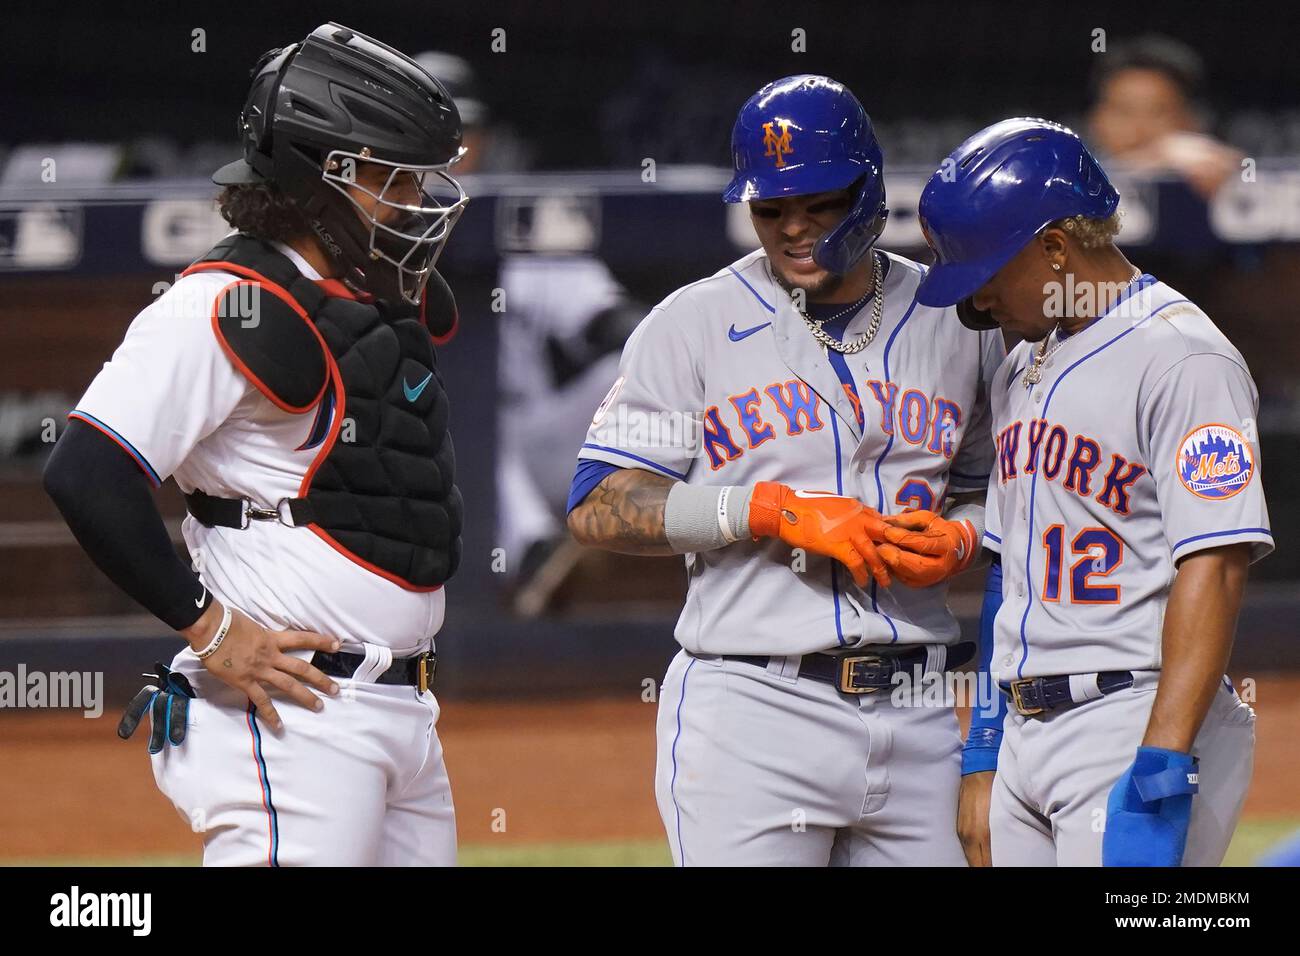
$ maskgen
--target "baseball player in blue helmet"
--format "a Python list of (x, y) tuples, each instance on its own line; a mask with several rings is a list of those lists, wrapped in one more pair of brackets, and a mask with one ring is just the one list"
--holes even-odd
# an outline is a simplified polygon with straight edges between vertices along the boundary
[[(826, 76), (798, 75), (771, 82), (752, 96), (741, 109), (732, 132), (733, 176), (722, 197), (729, 203), (834, 193), (834, 202), (824, 211), (838, 216), (838, 222), (823, 232), (807, 254), (789, 256), (788, 279), (810, 291), (829, 292), (860, 264), (883, 230), (888, 215), (883, 178), (883, 156), (867, 113), (850, 90)], [(792, 277), (815, 278), (812, 288), (805, 282), (794, 282)]]
[[(925, 268), (874, 246), (886, 219), (881, 152), (863, 107), (841, 83), (808, 74), (775, 80), (743, 105), (733, 131), (734, 177), (722, 198), (747, 204), (759, 248), (667, 297), (642, 321), (625, 346), (616, 377), (582, 444), (569, 501), (568, 526), (579, 543), (626, 553), (684, 555), (690, 583), (675, 636), (682, 648), (668, 669), (658, 701), (656, 796), (675, 862), (684, 865), (960, 865), (966, 861), (956, 832), (962, 752), (952, 706), (918, 701), (899, 687), (932, 684), (973, 654), (946, 605), (942, 579), (969, 566), (978, 552), (992, 452), (987, 386), (1004, 353), (1000, 333), (967, 331), (948, 309), (919, 307), (914, 294)], [(924, 539), (925, 555), (900, 550), (890, 536)]]
[[(1050, 223), (1076, 216), (1103, 222), (1116, 213), (1120, 196), (1078, 136), (1063, 126), (1042, 120), (1016, 117), (993, 125), (965, 141), (945, 161), (923, 190), (919, 211), (926, 238), (936, 252), (936, 261), (922, 282), (917, 296), (924, 305), (947, 306), (968, 300)], [(993, 318), (967, 306), (958, 313), (972, 327), (996, 327)], [(1117, 231), (1118, 219), (1110, 223)]]
[(1130, 263), (1117, 246), (1119, 194), (1076, 134), (1055, 122), (1018, 118), (996, 123), (962, 143), (930, 178), (918, 214), (937, 259), (917, 290), (921, 304), (960, 306), (966, 325), (999, 327), (1022, 338), (996, 372), (990, 389), (997, 459), (987, 501), (983, 546), (998, 555), (1001, 584), (984, 608), (992, 639), (983, 657), (1011, 709), (1003, 722), (973, 721), (973, 732), (995, 756), (962, 778), (963, 842), (987, 844), (993, 865), (1217, 865), (1228, 847), (1247, 792), (1254, 749), (1254, 715), (1225, 675), (1249, 564), (1273, 550), (1254, 426), (1259, 397), (1243, 357), (1203, 311), (1184, 296)]

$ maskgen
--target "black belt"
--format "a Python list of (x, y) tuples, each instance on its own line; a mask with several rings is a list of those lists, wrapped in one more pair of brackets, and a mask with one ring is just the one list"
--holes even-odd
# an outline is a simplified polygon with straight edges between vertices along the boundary
[[(1093, 698), (1075, 700), (1070, 690), (1071, 675), (1026, 678), (998, 685), (1002, 693), (1009, 697), (1016, 712), (1022, 716), (1037, 716), (1047, 711), (1066, 708)], [(1127, 671), (1097, 673), (1097, 688), (1103, 696), (1132, 685), (1134, 681), (1133, 673)]]
[[(436, 669), (436, 654), (427, 651), (416, 657), (394, 660), (388, 669), (373, 679), (373, 683), (389, 685), (414, 686), (422, 693), (431, 687)], [(311, 664), (329, 677), (351, 678), (366, 661), (366, 655), (339, 651), (332, 653), (318, 651), (313, 654)]]
[[(927, 645), (916, 645), (900, 650), (886, 649), (881, 645), (873, 645), (870, 653), (862, 648), (840, 653), (815, 653), (804, 655), (800, 658), (799, 676), (830, 684), (845, 694), (865, 694), (893, 686), (893, 674), (911, 671), (918, 666), (924, 668), (928, 659)], [(946, 669), (956, 669), (974, 656), (975, 645), (969, 641), (947, 647)], [(769, 656), (721, 655), (722, 659), (742, 662), (766, 669), (773, 658)]]
[(290, 527), (300, 527), (315, 521), (314, 510), (305, 498), (282, 498), (273, 509), (256, 508), (250, 498), (220, 498), (197, 490), (184, 495), (187, 511), (206, 527), (218, 526), (237, 529), (246, 529), (252, 520), (262, 520), (277, 521)]

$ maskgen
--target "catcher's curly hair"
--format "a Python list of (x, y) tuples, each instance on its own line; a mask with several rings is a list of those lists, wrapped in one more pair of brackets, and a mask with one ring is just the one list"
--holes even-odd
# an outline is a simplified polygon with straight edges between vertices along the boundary
[(232, 227), (268, 240), (287, 242), (309, 234), (309, 227), (296, 207), (274, 182), (252, 184), (227, 185), (218, 196), (217, 202), (221, 215)]
[(1103, 219), (1093, 219), (1079, 215), (1056, 220), (1044, 228), (1057, 228), (1062, 229), (1074, 236), (1084, 248), (1099, 248), (1113, 241), (1121, 229), (1121, 211), (1117, 210), (1111, 215)]

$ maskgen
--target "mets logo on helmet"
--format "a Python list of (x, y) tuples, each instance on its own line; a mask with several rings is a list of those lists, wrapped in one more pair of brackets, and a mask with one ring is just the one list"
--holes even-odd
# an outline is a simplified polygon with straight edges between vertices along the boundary
[(1240, 433), (1227, 425), (1209, 424), (1197, 427), (1185, 436), (1178, 451), (1176, 465), (1180, 479), (1186, 488), (1198, 497), (1214, 500), (1230, 498), (1238, 493), (1249, 484), (1256, 469), (1254, 458), (1250, 445)]
[[(763, 123), (764, 134), (763, 141), (766, 157), (775, 157), (775, 168), (783, 168), (786, 164), (784, 156), (794, 152), (789, 129), (790, 121), (783, 119)], [(781, 131), (779, 135), (774, 131), (773, 126), (779, 124)]]

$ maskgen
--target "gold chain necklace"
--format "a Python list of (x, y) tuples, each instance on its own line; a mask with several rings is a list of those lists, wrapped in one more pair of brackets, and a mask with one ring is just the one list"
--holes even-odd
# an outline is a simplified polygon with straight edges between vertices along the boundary
[[(1030, 387), (1039, 383), (1042, 377), (1042, 369), (1045, 361), (1065, 344), (1068, 339), (1062, 339), (1049, 348), (1048, 344), (1053, 334), (1057, 333), (1060, 327), (1059, 322), (1042, 341), (1037, 352), (1030, 364), (1025, 371), (1022, 382), (1025, 387)], [(1141, 270), (1135, 269), (1127, 284), (1128, 286), (1141, 277)]]

